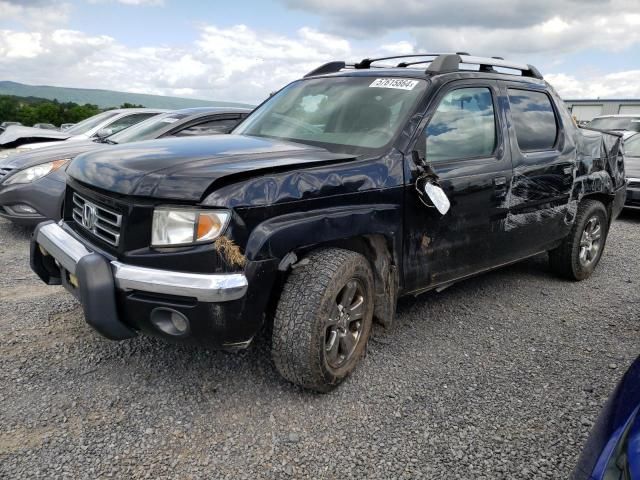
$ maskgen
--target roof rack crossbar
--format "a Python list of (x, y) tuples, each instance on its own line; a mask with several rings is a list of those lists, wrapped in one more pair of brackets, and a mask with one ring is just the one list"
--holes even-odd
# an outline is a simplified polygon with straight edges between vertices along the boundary
[(393, 56), (374, 58), (366, 58), (355, 64), (354, 67), (357, 69), (366, 69), (370, 68), (372, 63), (385, 60), (389, 60), (406, 58), (429, 57), (437, 57), (445, 54), (442, 53), (418, 53), (414, 54), (398, 55)]
[(422, 60), (411, 62), (401, 62), (396, 65), (397, 68), (404, 68), (409, 67), (415, 65), (426, 63), (430, 63), (434, 60), (432, 59), (424, 59), (426, 60)]
[(504, 60), (502, 58), (490, 57), (482, 57), (466, 55), (452, 54), (445, 54), (434, 59), (426, 70), (427, 73), (440, 73), (458, 71), (460, 68), (460, 64), (475, 64), (480, 66), (480, 71), (484, 71), (491, 72), (495, 70), (491, 67), (496, 67), (517, 70), (521, 71), (522, 76), (530, 77), (538, 79), (543, 79), (541, 73), (532, 65), (517, 63)]

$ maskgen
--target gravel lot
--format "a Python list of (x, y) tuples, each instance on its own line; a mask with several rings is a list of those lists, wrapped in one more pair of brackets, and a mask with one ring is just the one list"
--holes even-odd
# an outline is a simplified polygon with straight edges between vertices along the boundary
[(458, 284), (441, 293), (401, 301), (395, 326), (388, 332), (377, 328), (366, 359), (353, 377), (330, 395), (309, 394), (281, 380), (274, 371), (264, 339), (247, 352), (232, 354), (166, 344), (144, 337), (118, 344), (99, 337), (83, 321), (80, 307), (61, 288), (42, 285), (28, 268), (28, 231), (0, 221), (0, 478), (431, 478), (436, 479), (567, 478), (588, 432), (610, 390), (640, 350), (638, 307), (640, 215), (626, 215), (613, 226), (603, 260), (592, 279), (578, 284), (558, 280), (549, 274), (544, 256)]

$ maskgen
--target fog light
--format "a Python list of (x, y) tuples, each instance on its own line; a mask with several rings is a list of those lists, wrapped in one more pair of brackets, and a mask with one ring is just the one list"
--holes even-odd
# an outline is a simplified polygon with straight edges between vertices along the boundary
[(37, 212), (35, 209), (27, 205), (23, 204), (17, 204), (10, 207), (13, 212), (17, 214), (27, 214), (27, 215), (31, 214), (36, 214)]
[(189, 331), (189, 321), (185, 315), (177, 311), (167, 308), (156, 308), (151, 313), (150, 318), (151, 322), (156, 328), (165, 333), (174, 336), (181, 336), (186, 335)]

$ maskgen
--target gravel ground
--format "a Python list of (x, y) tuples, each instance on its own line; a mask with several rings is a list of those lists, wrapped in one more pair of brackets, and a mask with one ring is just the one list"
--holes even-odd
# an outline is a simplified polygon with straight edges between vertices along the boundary
[(59, 287), (45, 287), (28, 268), (28, 240), (30, 232), (0, 221), (0, 446), (0, 478), (431, 478), (436, 479), (567, 478), (589, 430), (610, 390), (640, 350), (638, 308), (640, 215), (627, 215), (614, 224), (604, 258), (591, 280), (574, 284), (551, 277), (543, 256), (453, 286), (446, 291), (400, 301), (396, 324), (389, 332), (377, 328), (367, 356), (354, 376), (330, 395), (306, 393), (280, 379), (275, 372), (264, 339), (247, 352), (232, 354), (166, 344), (146, 338), (117, 343), (101, 338), (84, 323), (79, 305)]

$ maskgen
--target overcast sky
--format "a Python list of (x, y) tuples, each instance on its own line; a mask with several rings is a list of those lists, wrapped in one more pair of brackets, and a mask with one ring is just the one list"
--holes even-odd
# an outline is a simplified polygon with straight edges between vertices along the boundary
[(187, 0), (0, 0), (0, 80), (14, 80), (22, 83), (106, 89), (256, 103), (269, 93), (320, 64), (333, 59), (354, 60), (382, 53), (412, 53), (418, 51), (467, 51), (476, 55), (498, 56), (535, 65), (564, 98), (640, 98), (640, 0), (271, 0), (205, 1)]

